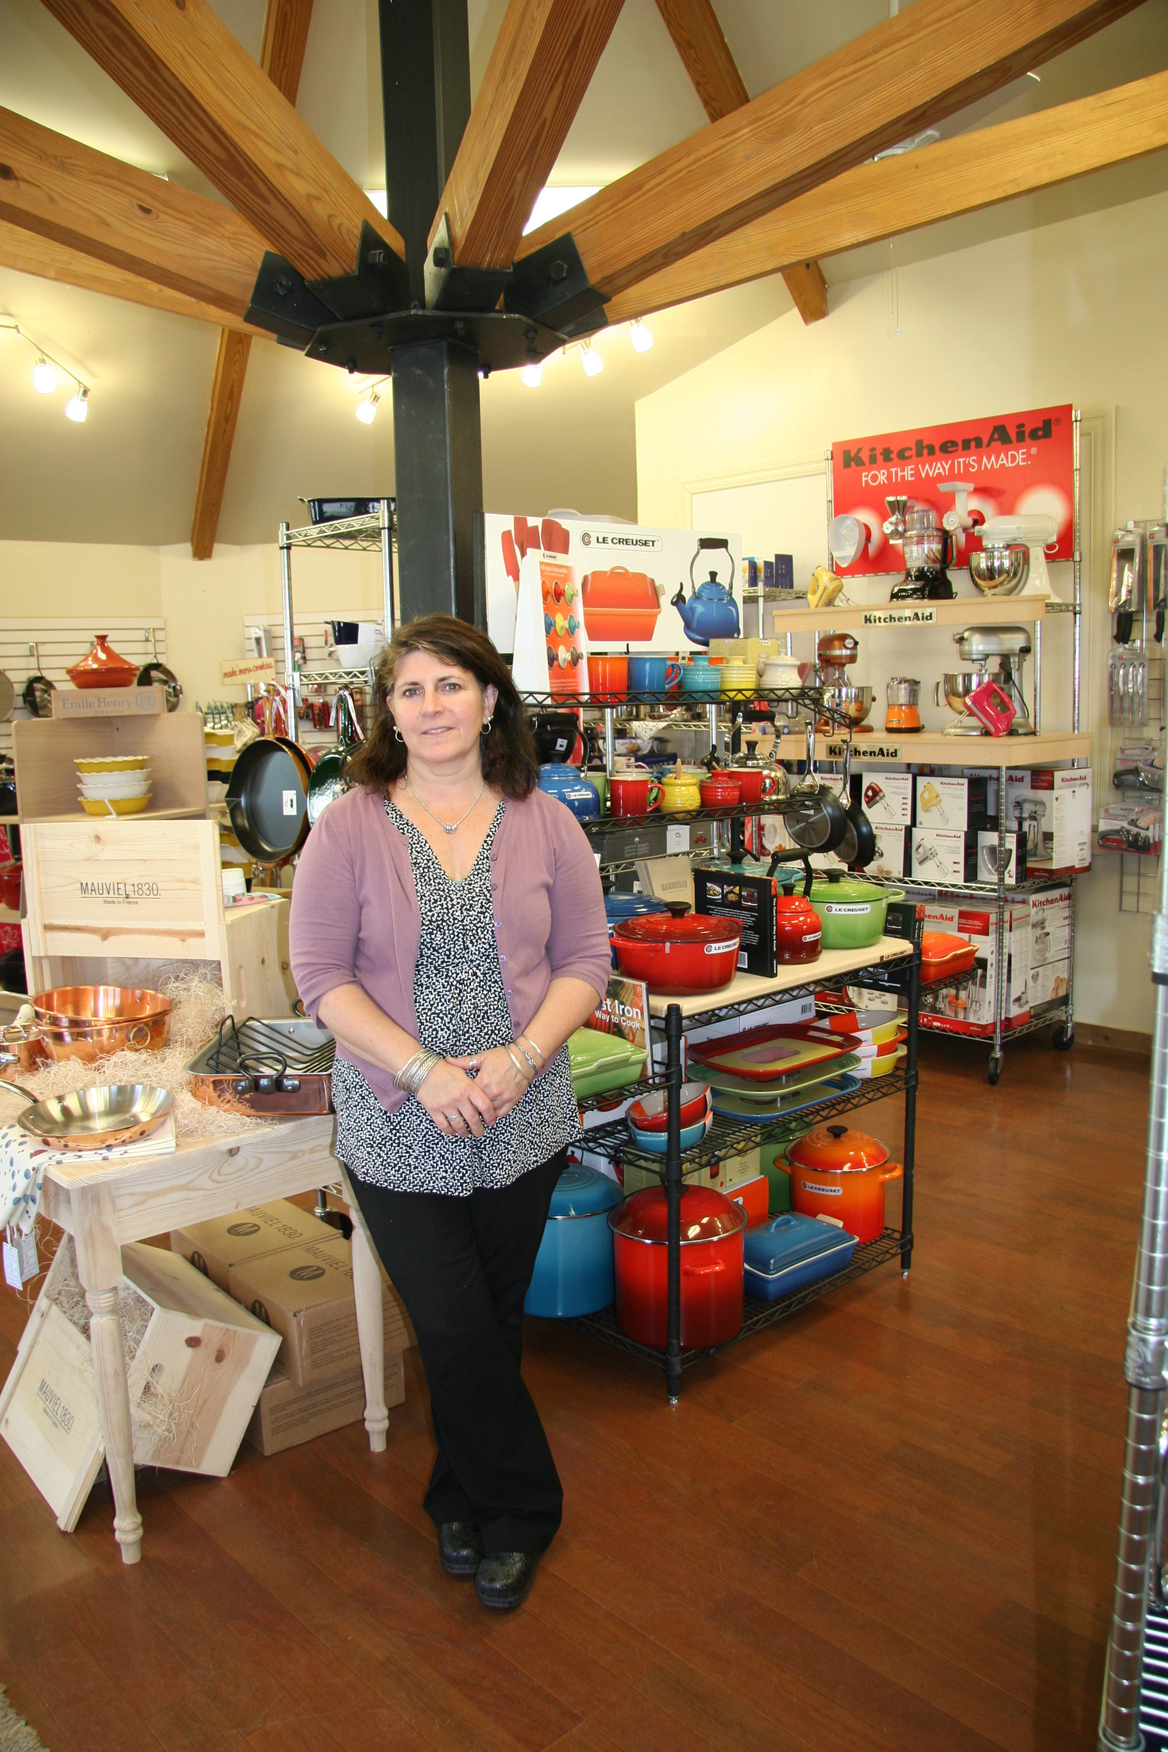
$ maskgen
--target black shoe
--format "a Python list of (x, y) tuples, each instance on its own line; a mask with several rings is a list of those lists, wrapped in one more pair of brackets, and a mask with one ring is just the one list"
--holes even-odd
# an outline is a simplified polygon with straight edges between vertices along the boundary
[(483, 1556), (476, 1573), (476, 1590), (481, 1603), (491, 1609), (505, 1611), (518, 1607), (531, 1591), (538, 1562), (538, 1556), (520, 1552), (509, 1552)]
[(478, 1527), (474, 1523), (456, 1521), (441, 1524), (438, 1530), (440, 1559), (444, 1570), (452, 1576), (475, 1576), (484, 1556), (482, 1538)]

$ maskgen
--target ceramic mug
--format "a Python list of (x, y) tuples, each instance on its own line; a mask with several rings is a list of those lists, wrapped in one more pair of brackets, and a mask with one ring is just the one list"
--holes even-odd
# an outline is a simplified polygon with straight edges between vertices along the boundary
[(610, 811), (613, 816), (641, 816), (657, 810), (661, 802), (662, 786), (651, 774), (614, 773), (609, 782), (609, 799)]
[(682, 667), (678, 659), (653, 656), (637, 656), (628, 658), (628, 687), (631, 694), (661, 693), (677, 689), (682, 673)]
[(775, 796), (780, 790), (779, 780), (774, 773), (765, 769), (754, 769), (747, 768), (728, 770), (716, 769), (712, 776), (714, 782), (725, 781), (738, 784), (740, 791), (740, 801), (745, 804), (756, 805)]
[(702, 697), (716, 697), (720, 691), (720, 664), (716, 666), (705, 653), (697, 654), (682, 666), (681, 690), (686, 693), (696, 694)]
[(627, 656), (597, 655), (591, 653), (588, 660), (591, 692), (601, 703), (617, 703), (626, 697), (628, 690), (628, 672), (629, 660)]

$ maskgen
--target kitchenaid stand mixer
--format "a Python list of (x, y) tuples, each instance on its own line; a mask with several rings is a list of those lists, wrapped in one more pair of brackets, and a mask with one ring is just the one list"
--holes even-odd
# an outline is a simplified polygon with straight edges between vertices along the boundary
[[(970, 626), (953, 635), (961, 656), (976, 672), (978, 684), (986, 680), (995, 682), (1013, 706), (1015, 714), (1008, 733), (1012, 735), (1034, 735), (1035, 731), (1022, 691), (1024, 659), (1032, 650), (1032, 635), (1026, 627), (1018, 625)], [(951, 689), (946, 685), (946, 700), (957, 709), (955, 699), (972, 690), (965, 686), (965, 677), (959, 674), (945, 676), (945, 683), (961, 683)], [(959, 729), (952, 725), (946, 728), (946, 734), (970, 734), (964, 725)], [(995, 661), (998, 667), (992, 671), (988, 668)]]

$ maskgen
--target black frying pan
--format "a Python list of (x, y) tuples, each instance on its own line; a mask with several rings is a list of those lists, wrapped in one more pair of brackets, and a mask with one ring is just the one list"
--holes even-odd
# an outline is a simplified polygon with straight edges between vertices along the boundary
[(298, 744), (281, 737), (261, 737), (248, 744), (236, 758), (225, 799), (233, 832), (250, 858), (265, 864), (275, 864), (297, 853), (308, 833), (307, 798), (312, 768)]
[(852, 796), (850, 778), (851, 740), (846, 745), (844, 776), (845, 813), (848, 825), (844, 838), (836, 849), (839, 856), (850, 869), (863, 869), (874, 860), (876, 852), (876, 843), (874, 830), (858, 799)]
[(27, 678), (21, 695), (22, 703), (32, 716), (38, 718), (52, 717), (52, 694), (55, 690), (54, 684), (42, 673), (39, 655), (39, 648), (35, 643), (31, 648), (36, 666), (35, 672)]
[(163, 686), (165, 708), (168, 713), (177, 710), (182, 698), (182, 687), (173, 671), (158, 658), (156, 634), (152, 628), (151, 637), (153, 655), (152, 660), (141, 668), (136, 679), (139, 686), (151, 686), (157, 683)]

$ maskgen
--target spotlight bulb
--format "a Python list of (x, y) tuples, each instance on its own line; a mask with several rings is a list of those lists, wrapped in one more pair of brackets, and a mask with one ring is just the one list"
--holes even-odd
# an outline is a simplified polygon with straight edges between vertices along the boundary
[(595, 377), (604, 370), (604, 362), (602, 356), (588, 343), (584, 343), (581, 347), (581, 362), (584, 373), (590, 377)]
[(530, 388), (539, 388), (542, 382), (542, 365), (537, 361), (532, 360), (524, 367), (521, 375), (523, 384)]
[(80, 387), (66, 404), (65, 414), (68, 419), (76, 423), (84, 423), (87, 418), (89, 389)]
[(57, 385), (56, 374), (51, 366), (42, 355), (37, 360), (33, 369), (32, 378), (34, 388), (39, 394), (50, 395), (55, 392)]
[(371, 391), (357, 403), (355, 411), (357, 419), (367, 425), (371, 424), (375, 418), (381, 397), (375, 392)]
[(654, 343), (652, 333), (642, 321), (636, 319), (631, 323), (630, 334), (631, 343), (635, 352), (644, 353), (650, 350)]

